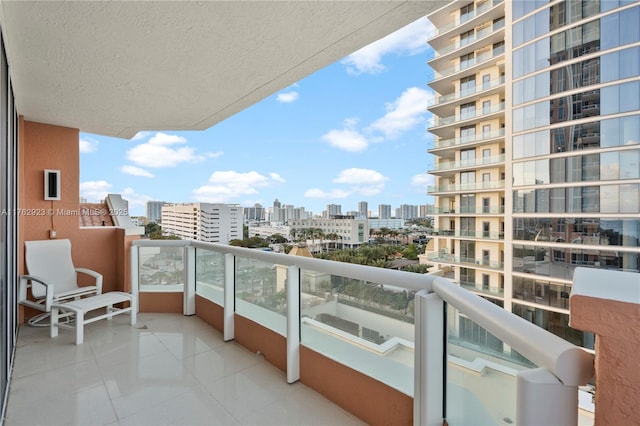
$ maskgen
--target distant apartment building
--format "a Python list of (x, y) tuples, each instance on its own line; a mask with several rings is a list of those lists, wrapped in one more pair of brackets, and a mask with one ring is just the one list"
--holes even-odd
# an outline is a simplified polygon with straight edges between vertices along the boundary
[(327, 204), (326, 209), (323, 213), (323, 218), (329, 218), (333, 216), (340, 215), (342, 215), (342, 207), (341, 205), (333, 204)]
[(295, 220), (289, 222), (290, 229), (292, 234), (299, 235), (301, 231), (311, 229), (320, 229), (324, 235), (335, 234), (338, 236), (338, 242), (345, 247), (356, 247), (364, 243), (368, 242), (369, 234), (368, 220), (342, 216), (332, 218), (319, 218)]
[(396, 218), (401, 218), (406, 220), (415, 218), (419, 217), (419, 210), (417, 205), (413, 205), (401, 204), (397, 210), (396, 208)]
[(166, 204), (162, 208), (162, 230), (164, 235), (174, 235), (184, 239), (228, 244), (232, 239), (243, 239), (243, 223), (242, 208), (238, 205), (203, 203), (183, 203), (179, 204)]
[(433, 205), (420, 205), (419, 208), (419, 218), (425, 218), (429, 217), (433, 215)]
[(367, 218), (368, 216), (368, 202), (364, 201), (360, 201), (358, 204), (358, 213), (357, 217), (362, 218)]
[(378, 219), (390, 219), (391, 217), (391, 205), (384, 204), (380, 204), (378, 207)]
[[(522, 317), (574, 343), (593, 348), (592, 336), (569, 327), (569, 298), (574, 268), (581, 266), (639, 272), (640, 266), (640, 2), (604, 1), (489, 1), (453, 2), (428, 16), (436, 28), (429, 42), (436, 52), (428, 64), (436, 71), (430, 85), (437, 94), (428, 109), (435, 115), (428, 129), (436, 137), (429, 151), (436, 158), (432, 171), (436, 184), (427, 190), (434, 198), (434, 250), (428, 260), (467, 288)], [(461, 319), (462, 330), (474, 328)]]
[(243, 207), (243, 215), (245, 223), (257, 222), (261, 222), (265, 220), (265, 208), (261, 204), (257, 203), (252, 207)]
[(146, 215), (149, 222), (160, 223), (162, 216), (162, 207), (167, 203), (164, 201), (148, 201), (146, 204)]

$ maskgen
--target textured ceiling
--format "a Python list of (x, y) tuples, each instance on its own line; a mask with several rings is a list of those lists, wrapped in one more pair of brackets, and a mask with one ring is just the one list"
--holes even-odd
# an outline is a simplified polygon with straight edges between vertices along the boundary
[(0, 16), (18, 111), (28, 120), (77, 128), (82, 131), (130, 139), (139, 130), (172, 130), (205, 129), (215, 124), (323, 67), (441, 7), (446, 1), (209, 1), (202, 2), (172, 1), (93, 2), (85, 1), (57, 2), (5, 1), (0, 2)]

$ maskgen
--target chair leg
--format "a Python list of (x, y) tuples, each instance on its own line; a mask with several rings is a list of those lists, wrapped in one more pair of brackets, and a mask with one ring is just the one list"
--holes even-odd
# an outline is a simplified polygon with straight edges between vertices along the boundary
[(51, 309), (50, 328), (50, 337), (53, 338), (58, 336), (58, 330), (59, 312), (57, 308), (53, 308)]
[(84, 331), (84, 312), (80, 311), (79, 310), (76, 314), (76, 345), (79, 345), (83, 343)]

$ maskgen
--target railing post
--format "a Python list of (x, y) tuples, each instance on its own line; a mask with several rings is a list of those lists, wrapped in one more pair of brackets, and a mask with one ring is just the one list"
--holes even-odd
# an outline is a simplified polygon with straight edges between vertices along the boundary
[(287, 335), (286, 339), (287, 361), (287, 383), (294, 383), (300, 379), (300, 268), (296, 266), (289, 266), (287, 269), (286, 284), (287, 306)]
[(235, 335), (235, 329), (234, 325), (235, 317), (235, 259), (234, 255), (226, 252), (224, 262), (224, 315), (223, 319), (224, 325), (223, 337), (224, 341), (229, 341), (234, 339)]
[(132, 245), (131, 248), (130, 263), (131, 285), (131, 293), (135, 301), (137, 301), (136, 306), (136, 312), (139, 312), (139, 247)]
[(195, 276), (196, 270), (196, 264), (195, 247), (190, 246), (186, 246), (184, 251), (185, 271), (185, 280), (183, 300), (183, 315), (187, 316), (191, 315), (195, 315), (196, 278)]
[(578, 386), (566, 386), (555, 376), (545, 368), (519, 371), (517, 375), (516, 408), (516, 424), (524, 426), (549, 425), (578, 425)]
[(444, 387), (446, 351), (444, 343), (444, 302), (436, 293), (429, 293), (425, 290), (420, 290), (415, 297), (415, 344), (414, 367), (414, 425), (442, 426), (443, 422)]

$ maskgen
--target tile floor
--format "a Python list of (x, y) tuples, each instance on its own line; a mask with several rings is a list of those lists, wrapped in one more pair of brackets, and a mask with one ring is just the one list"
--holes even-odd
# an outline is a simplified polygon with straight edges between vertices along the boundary
[(110, 321), (99, 321), (85, 326), (85, 344), (75, 346), (73, 330), (60, 329), (60, 337), (49, 339), (47, 328), (20, 327), (5, 424), (10, 425), (302, 425), (355, 425), (364, 423), (301, 383), (287, 384), (285, 374), (258, 356), (233, 342), (224, 342), (220, 333), (199, 319), (175, 314), (139, 314), (137, 326), (130, 326), (126, 315), (116, 316)]

